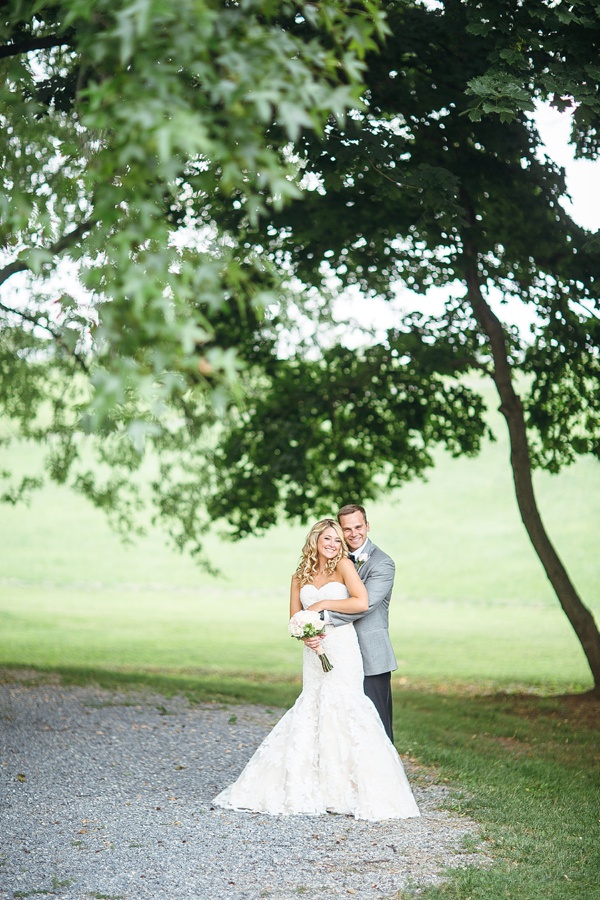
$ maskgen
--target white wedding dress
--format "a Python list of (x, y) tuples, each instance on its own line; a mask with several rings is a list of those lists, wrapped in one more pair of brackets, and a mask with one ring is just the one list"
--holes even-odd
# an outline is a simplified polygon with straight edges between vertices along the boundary
[[(374, 705), (364, 694), (362, 660), (354, 626), (349, 624), (329, 629), (321, 645), (333, 666), (332, 671), (325, 673), (317, 654), (305, 646), (303, 650), (303, 689), (295, 704), (280, 720), (256, 751), (237, 780), (214, 799), (214, 804), (229, 809), (249, 810), (275, 815), (316, 815), (328, 812), (351, 815), (357, 819), (372, 820), (415, 817), (420, 815), (397, 752), (388, 738)], [(300, 597), (304, 608), (321, 599), (341, 599), (348, 596), (346, 586), (338, 582), (329, 582), (318, 589), (311, 584), (302, 587)]]

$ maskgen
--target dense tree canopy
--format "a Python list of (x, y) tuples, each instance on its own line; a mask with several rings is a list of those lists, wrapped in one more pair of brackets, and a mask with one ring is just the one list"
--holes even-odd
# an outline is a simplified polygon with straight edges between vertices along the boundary
[(527, 0), (526, 4), (519, 0), (466, 0), (470, 33), (487, 36), (490, 40), (489, 69), (472, 77), (466, 92), (476, 99), (470, 110), (471, 118), (478, 118), (485, 114), (496, 113), (505, 121), (511, 121), (519, 111), (532, 110), (536, 99), (548, 101), (559, 110), (569, 110), (572, 115), (572, 140), (580, 157), (595, 158), (600, 148), (600, 8), (596, 0)]
[[(460, 446), (466, 427), (482, 433), (478, 402), (465, 388), (456, 404), (450, 378), (470, 370), (494, 373), (493, 347), (480, 320), (481, 306), (473, 303), (473, 288), (495, 307), (512, 298), (536, 309), (536, 324), (530, 340), (504, 329), (508, 364), (531, 377), (526, 403), (533, 461), (555, 472), (581, 452), (600, 456), (598, 285), (600, 277), (600, 247), (565, 212), (559, 202), (566, 192), (564, 173), (540, 153), (541, 141), (531, 120), (519, 113), (510, 124), (490, 116), (473, 122), (464, 114), (470, 105), (465, 89), (478, 72), (485, 72), (493, 45), (487, 37), (469, 34), (463, 3), (447, 0), (442, 11), (431, 11), (416, 3), (387, 4), (388, 19), (393, 33), (382, 51), (368, 60), (368, 112), (353, 117), (342, 129), (332, 123), (321, 140), (304, 139), (303, 178), (310, 172), (319, 189), (272, 217), (260, 232), (249, 230), (247, 244), (274, 258), (285, 258), (305, 284), (322, 284), (333, 275), (343, 284), (361, 286), (367, 306), (370, 292), (392, 297), (398, 280), (424, 295), (430, 286), (446, 286), (451, 300), (441, 322), (413, 316), (382, 345), (357, 355), (364, 363), (350, 362), (351, 353), (338, 365), (335, 350), (312, 366), (312, 371), (325, 370), (341, 404), (367, 396), (373, 418), (394, 381), (399, 399), (405, 382), (423, 421), (431, 410), (439, 421), (443, 411), (419, 397), (419, 382), (445, 391), (445, 427), (425, 428), (418, 443), (453, 437), (453, 450), (477, 448), (474, 433)], [(383, 484), (379, 463), (395, 482), (395, 467), (402, 467), (396, 450), (365, 453), (370, 462), (359, 482), (370, 491)], [(336, 468), (339, 476), (334, 500), (340, 495), (349, 471), (343, 428), (337, 428)], [(261, 390), (256, 399), (256, 455), (266, 435), (258, 427), (268, 400)], [(298, 368), (297, 387), (309, 383), (311, 364), (303, 356), (284, 365)], [(396, 428), (401, 430), (417, 420), (397, 398)], [(222, 209), (229, 226), (243, 230), (244, 222), (236, 210)], [(361, 398), (347, 424), (359, 427)], [(247, 431), (254, 406), (249, 406), (242, 418)], [(354, 385), (344, 392), (344, 368)], [(281, 391), (288, 409), (289, 386)], [(240, 461), (238, 466), (250, 476), (251, 470)], [(271, 389), (279, 393), (280, 376)], [(306, 472), (300, 471), (299, 490)]]
[[(362, 60), (385, 29), (376, 2), (332, 3), (200, 0), (60, 0), (53, 2), (4, 2), (0, 16), (0, 121), (2, 128), (0, 219), (0, 409), (5, 437), (35, 438), (49, 446), (49, 472), (113, 511), (127, 531), (135, 498), (128, 472), (138, 466), (145, 441), (154, 440), (166, 454), (194, 446), (204, 427), (223, 411), (245, 357), (261, 352), (249, 338), (280, 280), (273, 266), (250, 249), (241, 249), (237, 232), (220, 228), (212, 215), (211, 196), (233, 197), (252, 224), (300, 193), (289, 157), (289, 143), (306, 130), (321, 131), (330, 117), (341, 119), (360, 103)], [(15, 501), (32, 482), (29, 475), (21, 482), (7, 479), (3, 498)], [(93, 449), (79, 439), (82, 431), (107, 438), (96, 446), (102, 465), (92, 462)]]

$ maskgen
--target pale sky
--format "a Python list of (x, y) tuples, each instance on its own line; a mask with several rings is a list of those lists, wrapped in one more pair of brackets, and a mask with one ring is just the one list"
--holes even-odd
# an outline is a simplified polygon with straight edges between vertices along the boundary
[[(568, 113), (559, 113), (547, 106), (540, 106), (536, 115), (536, 122), (549, 157), (565, 168), (571, 203), (565, 201), (565, 207), (579, 224), (592, 231), (600, 229), (600, 161), (575, 160), (573, 150), (568, 141), (570, 129), (570, 117)], [(375, 339), (381, 340), (387, 329), (400, 323), (399, 307), (403, 312), (419, 309), (434, 315), (442, 314), (449, 289), (431, 289), (425, 297), (413, 294), (403, 287), (399, 288), (396, 304), (371, 298), (367, 303), (359, 292), (350, 290), (334, 304), (334, 313), (339, 325), (330, 336), (330, 340), (341, 339), (349, 346), (363, 345), (370, 340), (366, 332), (376, 326)], [(533, 308), (517, 302), (506, 304), (492, 303), (504, 322), (518, 325), (526, 335), (533, 320)], [(14, 300), (20, 294), (20, 277), (16, 276), (8, 286), (7, 294)], [(60, 276), (61, 284), (69, 282), (68, 267), (62, 267)], [(459, 296), (464, 293), (464, 285), (458, 285)]]
[(592, 161), (586, 160), (575, 160), (573, 149), (568, 142), (570, 130), (570, 117), (568, 113), (559, 113), (548, 106), (540, 106), (536, 118), (537, 127), (544, 142), (549, 156), (554, 161), (565, 168), (567, 176), (567, 186), (573, 202), (565, 207), (576, 222), (589, 230), (596, 231), (600, 226), (600, 159)]
[[(540, 106), (535, 117), (537, 126), (545, 146), (547, 155), (566, 170), (567, 188), (572, 201), (564, 203), (565, 208), (577, 223), (593, 232), (600, 228), (600, 161), (575, 160), (573, 148), (569, 145), (570, 123), (569, 113), (559, 113), (548, 106)], [(371, 328), (377, 323), (377, 336), (380, 340), (386, 330), (398, 323), (399, 315), (395, 305), (383, 300), (369, 300), (367, 304), (359, 293), (349, 291), (345, 298), (337, 301), (335, 311), (337, 320), (345, 324), (341, 327), (346, 331), (348, 319), (352, 319), (362, 328)], [(425, 296), (412, 294), (403, 287), (398, 290), (398, 305), (403, 311), (422, 310), (434, 315), (442, 314), (448, 293), (448, 288), (433, 288)], [(534, 317), (533, 308), (517, 301), (505, 304), (490, 302), (503, 321), (519, 326), (523, 334), (527, 333)], [(350, 340), (345, 341), (350, 346), (358, 346), (365, 343), (365, 333), (355, 330)], [(459, 287), (459, 295), (464, 294), (464, 285)]]

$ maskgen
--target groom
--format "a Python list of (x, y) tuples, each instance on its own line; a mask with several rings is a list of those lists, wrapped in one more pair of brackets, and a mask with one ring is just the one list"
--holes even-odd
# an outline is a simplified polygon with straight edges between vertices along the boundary
[(369, 596), (369, 607), (366, 612), (358, 614), (344, 614), (328, 611), (326, 615), (333, 626), (354, 622), (363, 661), (365, 694), (372, 700), (379, 714), (389, 738), (393, 743), (391, 672), (398, 667), (388, 631), (389, 608), (395, 573), (394, 561), (367, 538), (370, 528), (364, 508), (357, 504), (349, 504), (341, 508), (337, 517), (350, 552)]

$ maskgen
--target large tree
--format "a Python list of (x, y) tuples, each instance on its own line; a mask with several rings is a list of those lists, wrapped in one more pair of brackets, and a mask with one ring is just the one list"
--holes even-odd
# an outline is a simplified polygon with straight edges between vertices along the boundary
[[(270, 385), (261, 384), (218, 452), (226, 477), (224, 489), (215, 491), (212, 510), (227, 516), (227, 495), (237, 497), (236, 509), (228, 514), (238, 531), (273, 521), (282, 507), (293, 512), (355, 496), (370, 497), (430, 463), (428, 447), (443, 439), (455, 451), (475, 452), (484, 429), (480, 398), (459, 380), (466, 371), (484, 372), (493, 380), (508, 429), (516, 497), (523, 523), (553, 588), (584, 649), (596, 686), (600, 686), (600, 636), (592, 615), (579, 596), (544, 527), (535, 498), (531, 469), (539, 465), (555, 473), (582, 452), (600, 456), (599, 247), (563, 210), (564, 174), (540, 153), (540, 139), (531, 121), (520, 112), (508, 124), (495, 117), (469, 120), (467, 85), (487, 70), (494, 45), (488, 35), (471, 33), (461, 0), (448, 0), (434, 12), (417, 3), (388, 3), (386, 9), (393, 34), (381, 54), (368, 59), (368, 111), (341, 128), (332, 123), (321, 141), (305, 140), (299, 154), (316, 187), (309, 200), (278, 215), (264, 232), (255, 235), (249, 222), (248, 244), (283, 259), (306, 284), (320, 284), (334, 276), (343, 284), (357, 284), (365, 291), (391, 296), (398, 279), (423, 294), (432, 286), (445, 286), (449, 297), (446, 314), (437, 321), (418, 315), (361, 354), (334, 348), (313, 361), (305, 355), (283, 361)], [(501, 321), (502, 303), (509, 299), (531, 305), (536, 315), (533, 335), (525, 342)]]
[[(0, 411), (4, 439), (35, 439), (49, 447), (47, 465), (52, 478), (69, 482), (112, 513), (125, 532), (132, 527), (132, 510), (138, 502), (130, 474), (139, 468), (143, 444), (153, 443), (169, 472), (200, 451), (235, 387), (239, 367), (268, 349), (269, 339), (253, 339), (279, 277), (273, 266), (240, 245), (236, 230), (219, 228), (211, 213), (212, 194), (234, 198), (252, 223), (301, 193), (293, 177), (287, 146), (305, 130), (321, 131), (329, 117), (340, 118), (360, 104), (362, 59), (386, 29), (376, 2), (337, 0), (328, 3), (258, 0), (8, 0), (0, 10), (0, 124), (2, 128), (0, 219)], [(156, 478), (157, 512), (174, 521), (180, 541), (192, 534), (165, 473)], [(31, 472), (19, 481), (4, 471), (3, 499), (14, 502), (38, 480)], [(93, 450), (81, 433), (102, 437)]]
[[(563, 173), (538, 158), (539, 139), (521, 112), (507, 126), (497, 120), (469, 121), (465, 90), (488, 72), (495, 36), (468, 32), (464, 4), (450, 0), (434, 11), (412, 0), (385, 5), (393, 35), (383, 54), (369, 56), (367, 107), (344, 123), (341, 116), (355, 101), (361, 55), (372, 44), (372, 26), (348, 4), (191, 3), (184, 9), (151, 0), (139, 3), (13, 4), (5, 16), (3, 123), (6, 132), (3, 276), (6, 284), (27, 269), (55, 293), (28, 282), (28, 305), (5, 294), (0, 365), (5, 375), (0, 400), (14, 433), (51, 441), (49, 469), (112, 511), (128, 530), (138, 495), (131, 489), (144, 441), (158, 450), (154, 483), (157, 515), (170, 523), (179, 545), (195, 548), (207, 518), (225, 516), (239, 534), (272, 524), (280, 514), (306, 515), (352, 496), (370, 497), (431, 465), (431, 447), (442, 440), (453, 453), (475, 453), (486, 430), (483, 399), (461, 379), (473, 369), (491, 375), (509, 428), (517, 497), (525, 525), (586, 652), (596, 683), (600, 678), (600, 643), (596, 627), (550, 544), (537, 510), (531, 477), (532, 464), (557, 470), (580, 452), (598, 453), (597, 251), (561, 208)], [(356, 354), (341, 346), (281, 355), (277, 337), (294, 322), (290, 288), (276, 316), (261, 312), (281, 271), (298, 274), (304, 285), (357, 284), (368, 294), (391, 295), (399, 278), (418, 292), (436, 284), (451, 288), (446, 314), (436, 320), (417, 314), (374, 346)], [(534, 339), (525, 349), (492, 309), (493, 293), (534, 305), (538, 317)], [(49, 281), (56, 259), (67, 255), (82, 272), (89, 303), (65, 287), (65, 271)], [(107, 476), (87, 462), (78, 431), (81, 425), (104, 438), (96, 447)], [(216, 417), (241, 362), (246, 365), (229, 422)], [(529, 392), (519, 397), (513, 376), (523, 371)], [(301, 205), (293, 200), (305, 185), (317, 187)], [(17, 499), (26, 481), (6, 491), (7, 499)]]

